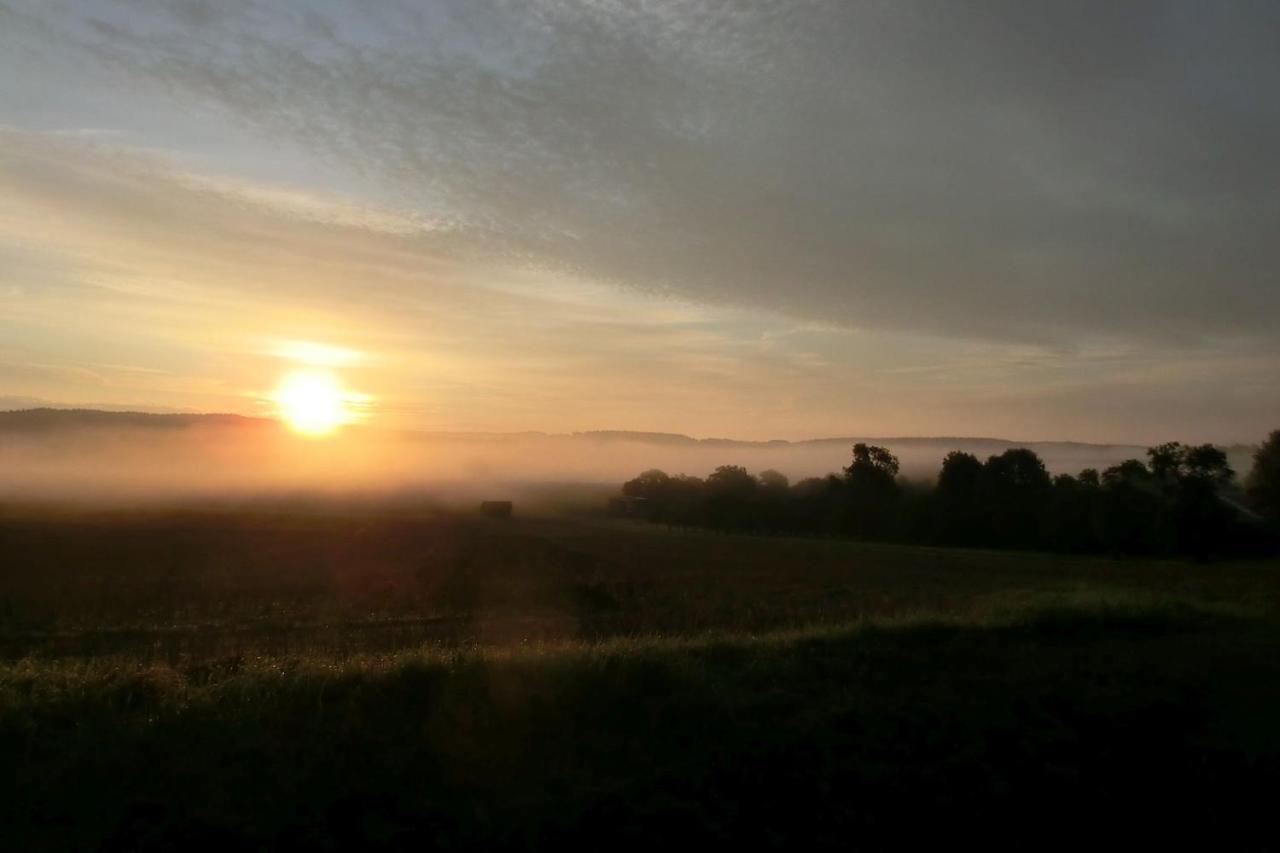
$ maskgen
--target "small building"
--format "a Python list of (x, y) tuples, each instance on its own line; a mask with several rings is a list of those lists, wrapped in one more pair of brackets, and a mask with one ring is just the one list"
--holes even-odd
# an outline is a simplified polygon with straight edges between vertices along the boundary
[(483, 501), (480, 506), (480, 511), (482, 515), (494, 518), (510, 518), (513, 513), (513, 503), (510, 501)]

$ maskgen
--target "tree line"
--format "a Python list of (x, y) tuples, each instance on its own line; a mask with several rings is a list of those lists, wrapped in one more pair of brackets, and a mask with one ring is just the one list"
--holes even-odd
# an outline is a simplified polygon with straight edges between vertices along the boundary
[(1280, 535), (1280, 430), (1258, 448), (1248, 483), (1239, 484), (1224, 452), (1211, 444), (1193, 446), (1172, 442), (1148, 449), (1145, 460), (1131, 459), (1105, 469), (1051, 476), (1039, 456), (1027, 448), (1012, 448), (982, 461), (968, 452), (949, 452), (934, 484), (909, 483), (900, 477), (898, 459), (885, 447), (858, 443), (852, 447), (852, 460), (841, 472), (791, 483), (784, 474), (771, 470), (754, 475), (739, 465), (722, 465), (705, 478), (648, 470), (624, 484), (613, 511), (668, 524), (747, 532), (835, 536), (941, 545), (1154, 555), (1184, 554), (1195, 558), (1275, 552)]

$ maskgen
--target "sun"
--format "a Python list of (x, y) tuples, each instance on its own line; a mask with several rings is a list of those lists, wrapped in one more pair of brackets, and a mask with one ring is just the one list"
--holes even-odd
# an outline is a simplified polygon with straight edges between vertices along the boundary
[(347, 396), (335, 378), (327, 372), (315, 370), (298, 370), (286, 375), (274, 393), (273, 398), (279, 414), (291, 428), (300, 433), (311, 435), (325, 435), (351, 419), (351, 413), (347, 405)]

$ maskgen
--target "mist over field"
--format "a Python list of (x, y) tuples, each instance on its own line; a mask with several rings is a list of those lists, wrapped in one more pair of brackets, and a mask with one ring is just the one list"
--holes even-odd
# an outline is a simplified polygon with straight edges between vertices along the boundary
[(671, 845), (730, 851), (1068, 847), (1272, 849), (1280, 760), (1280, 57), (1280, 2), (593, 0), (0, 0), (0, 768), (0, 850), (650, 851)]
[[(304, 492), (337, 495), (415, 492), (446, 502), (471, 501), (478, 496), (527, 496), (528, 487), (567, 483), (613, 487), (649, 468), (703, 477), (719, 465), (741, 465), (754, 472), (776, 469), (795, 481), (838, 471), (849, 462), (850, 446), (859, 439), (885, 445), (900, 458), (904, 478), (931, 482), (947, 452), (959, 449), (983, 458), (1014, 446), (1035, 449), (1052, 473), (1076, 473), (1085, 468), (1102, 468), (1145, 454), (1143, 446), (1048, 442), (1019, 442), (991, 438), (833, 438), (794, 442), (750, 442), (649, 433), (613, 432), (492, 434), (395, 432), (357, 425), (324, 440), (302, 438), (273, 420), (216, 415), (157, 415), (87, 411), (36, 410), (0, 413), (0, 496), (8, 500), (103, 501), (122, 499), (147, 502), (189, 498), (238, 497)], [(1241, 475), (1247, 470), (1247, 451), (1232, 459)]]

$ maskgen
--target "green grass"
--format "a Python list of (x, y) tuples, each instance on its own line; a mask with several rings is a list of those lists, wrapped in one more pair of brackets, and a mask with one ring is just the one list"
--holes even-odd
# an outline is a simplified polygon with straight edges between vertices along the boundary
[(1052, 846), (1079, 839), (1211, 840), (1218, 846), (1267, 846), (1270, 800), (1280, 778), (1280, 567), (1262, 562), (1198, 566), (669, 532), (642, 526), (544, 519), (496, 526), (460, 519), (134, 517), (8, 520), (0, 530), (7, 658), (0, 666), (0, 758), (6, 849), (168, 849), (302, 846), (321, 849), (542, 849), (571, 846), (650, 849), (657, 844), (901, 848), (939, 836)]

